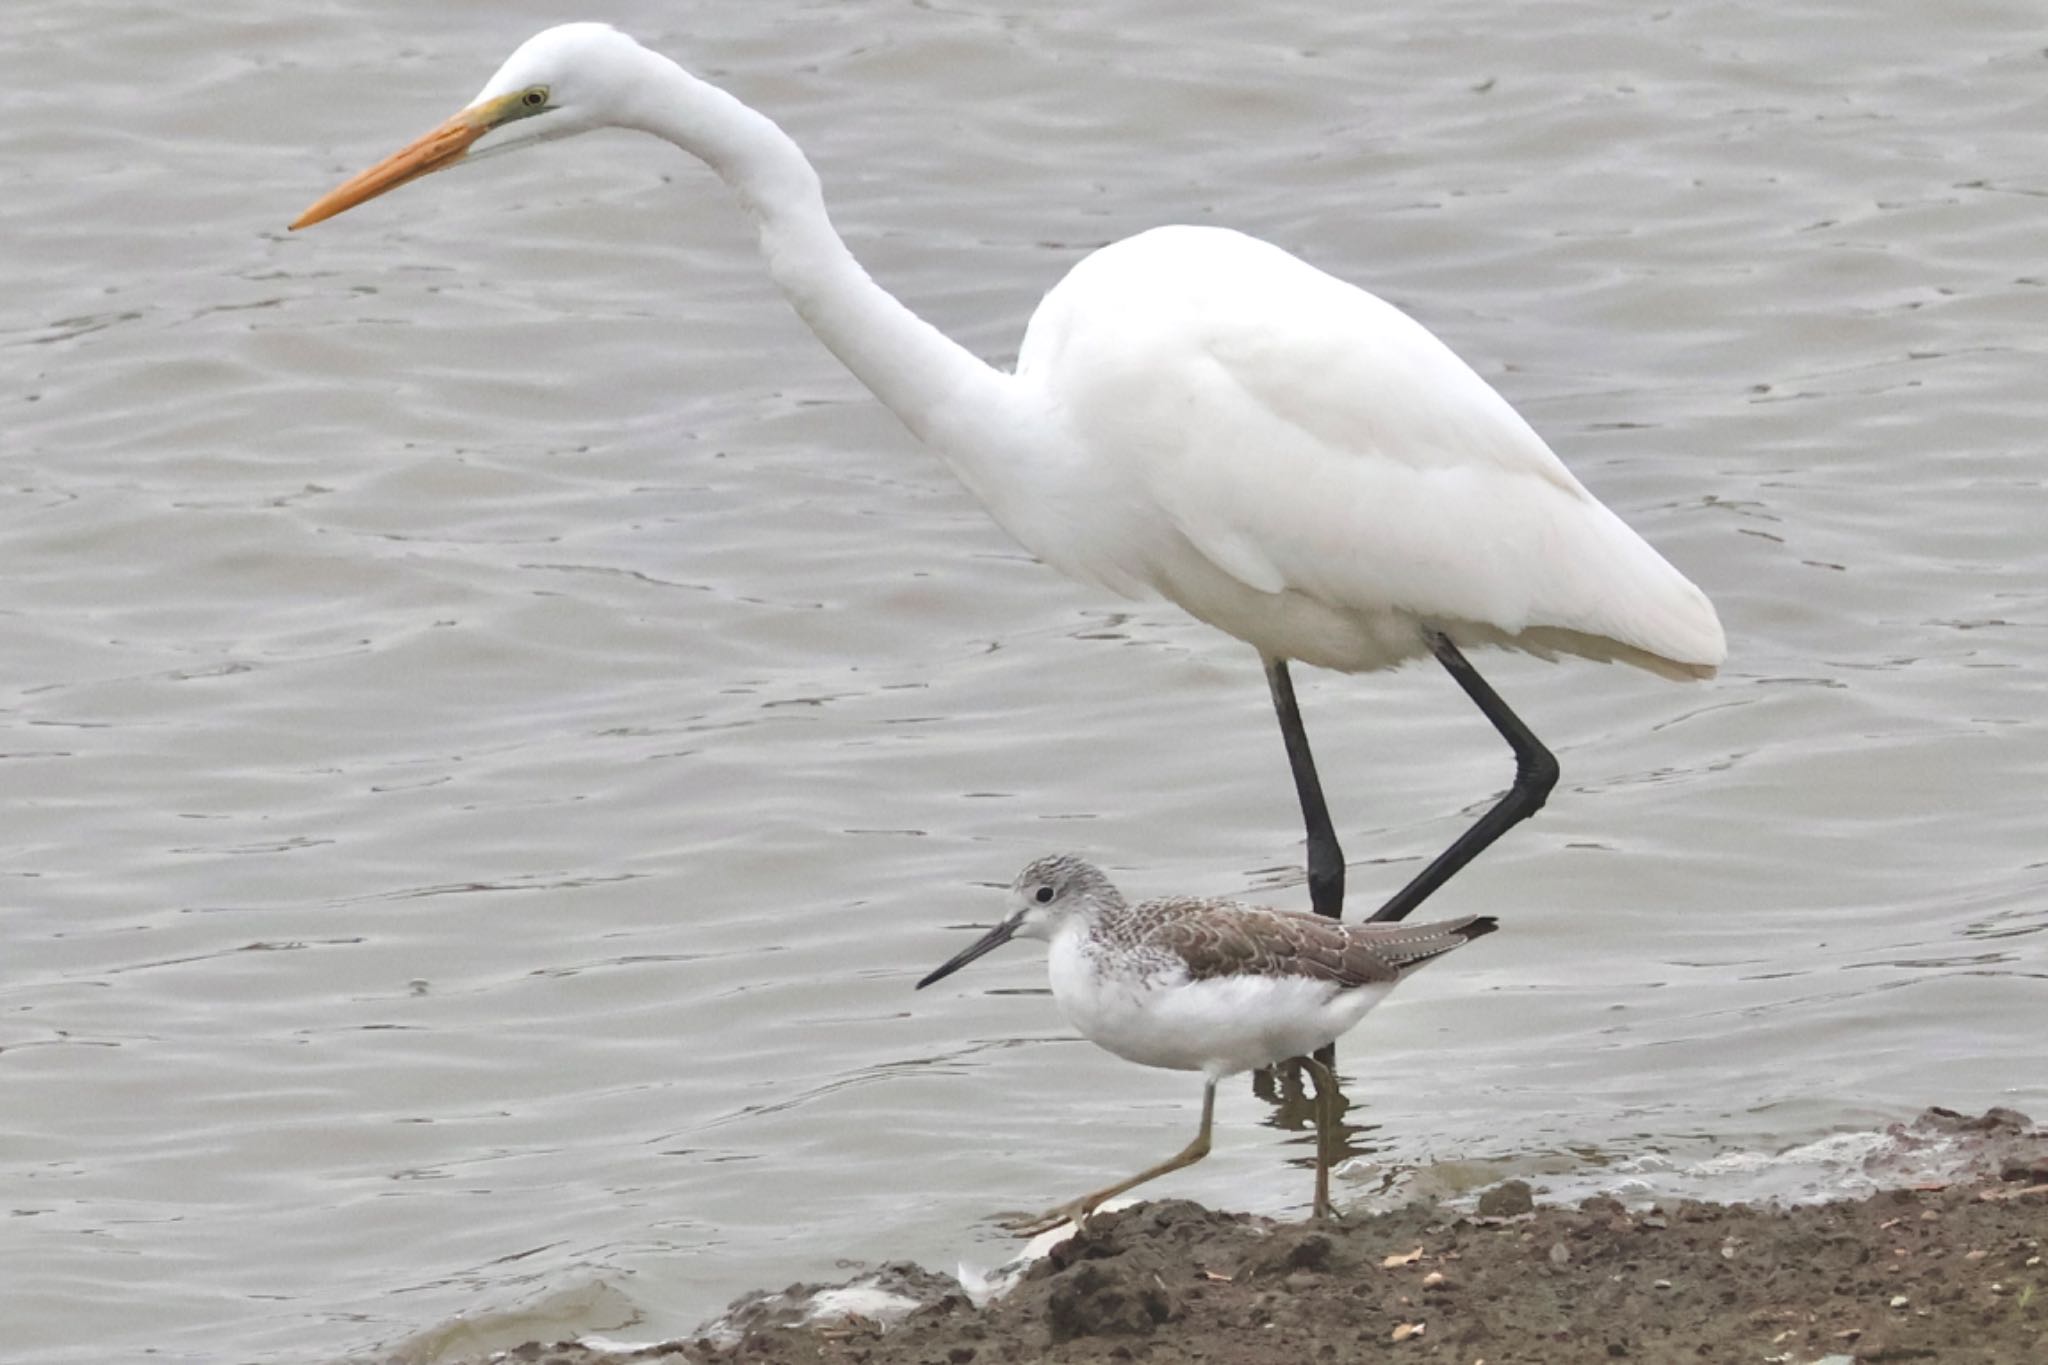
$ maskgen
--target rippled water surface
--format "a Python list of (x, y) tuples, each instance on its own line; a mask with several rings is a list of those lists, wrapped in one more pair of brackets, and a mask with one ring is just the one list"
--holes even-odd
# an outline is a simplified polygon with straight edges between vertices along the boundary
[[(1067, 1195), (1177, 1149), (1195, 1122), (1196, 1082), (1127, 1066), (1070, 1038), (1023, 947), (912, 995), (1030, 855), (1069, 848), (1104, 861), (1131, 892), (1253, 893), (1300, 905), (1298, 817), (1254, 656), (1164, 607), (1111, 601), (1029, 561), (813, 340), (765, 281), (741, 216), (709, 173), (653, 140), (609, 133), (433, 179), (302, 235), (281, 226), (327, 186), (441, 119), (559, 4), (13, 3), (4, 29), (0, 470), (0, 1311), (17, 1361), (303, 1359), (450, 1342), (455, 1318), (529, 1312), (504, 1332), (683, 1331), (742, 1289), (828, 1273), (844, 1255), (990, 1264), (1009, 1250), (983, 1215)], [(1179, 5), (613, 4), (607, 15), (773, 113), (814, 155), (847, 238), (884, 284), (983, 355), (1007, 362), (1034, 300), (1087, 248), (1160, 221), (1228, 222), (1276, 241), (1414, 311), (1521, 407), (1590, 485), (1715, 596), (1733, 644), (1722, 678), (1688, 688), (1593, 664), (1478, 660), (1565, 764), (1555, 799), (1432, 903), (1499, 914), (1505, 931), (1414, 982), (1348, 1044), (1357, 1198), (1395, 1171), (1461, 1160), (1496, 1170), (1788, 1146), (1943, 1104), (2043, 1106), (2048, 499), (2043, 493), (2048, 64), (2034, 7), (1636, 4)], [(1304, 701), (1362, 902), (1387, 893), (1507, 781), (1508, 755), (1438, 670), (1303, 679)], [(1280, 1214), (1306, 1206), (1303, 1134), (1239, 1083), (1222, 1100), (1217, 1154), (1172, 1190)]]

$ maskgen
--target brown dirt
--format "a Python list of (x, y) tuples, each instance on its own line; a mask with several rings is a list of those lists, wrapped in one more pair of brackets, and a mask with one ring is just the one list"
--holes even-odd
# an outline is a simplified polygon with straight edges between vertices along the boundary
[(927, 1301), (890, 1329), (859, 1319), (793, 1327), (806, 1286), (736, 1305), (725, 1334), (610, 1355), (576, 1346), (528, 1346), (498, 1359), (583, 1365), (666, 1360), (754, 1365), (994, 1365), (999, 1362), (1215, 1361), (1238, 1365), (1312, 1365), (1316, 1362), (1676, 1362), (2048, 1362), (2048, 1137), (2005, 1110), (1975, 1120), (1931, 1110), (1920, 1122), (1983, 1138), (1960, 1183), (1785, 1210), (1688, 1202), (1634, 1211), (1603, 1197), (1572, 1208), (1530, 1207), (1527, 1188), (1510, 1181), (1468, 1213), (1432, 1203), (1330, 1225), (1287, 1225), (1169, 1200), (1102, 1216), (1032, 1269), (1006, 1298), (977, 1310), (945, 1278), (910, 1267), (889, 1267), (893, 1279)]

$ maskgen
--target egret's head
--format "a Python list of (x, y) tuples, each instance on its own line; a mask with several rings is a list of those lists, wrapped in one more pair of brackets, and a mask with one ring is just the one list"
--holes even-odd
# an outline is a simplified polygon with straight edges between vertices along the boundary
[(471, 104), (423, 137), (341, 185), (312, 205), (290, 227), (295, 230), (324, 220), (409, 181), (451, 165), (621, 122), (642, 89), (651, 55), (628, 35), (602, 23), (571, 23), (545, 30), (524, 42), (483, 87)]
[(931, 984), (1016, 937), (1051, 940), (1063, 926), (1078, 918), (1086, 919), (1123, 904), (1120, 894), (1097, 867), (1073, 855), (1055, 855), (1034, 860), (1017, 876), (1009, 891), (1008, 915), (984, 936), (917, 982), (918, 989)]

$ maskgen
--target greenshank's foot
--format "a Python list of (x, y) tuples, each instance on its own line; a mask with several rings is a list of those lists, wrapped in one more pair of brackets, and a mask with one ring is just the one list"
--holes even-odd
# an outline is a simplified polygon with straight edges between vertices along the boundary
[(1006, 1214), (997, 1216), (998, 1225), (1016, 1236), (1030, 1238), (1072, 1222), (1079, 1231), (1094, 1207), (1087, 1199), (1078, 1199), (1036, 1215)]

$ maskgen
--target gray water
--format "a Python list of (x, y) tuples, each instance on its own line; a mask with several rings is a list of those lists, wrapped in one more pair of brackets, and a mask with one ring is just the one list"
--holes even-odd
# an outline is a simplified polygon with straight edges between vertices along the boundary
[[(1029, 856), (1069, 848), (1103, 861), (1131, 893), (1247, 894), (1298, 906), (1299, 819), (1254, 656), (1164, 607), (1115, 602), (1030, 562), (807, 334), (763, 278), (743, 221), (713, 177), (660, 143), (611, 133), (431, 179), (302, 235), (281, 226), (322, 190), (446, 116), (559, 4), (11, 2), (0, 36), (0, 237), (9, 285), (0, 369), (0, 1317), (17, 1361), (298, 1359), (592, 1330), (682, 1332), (742, 1289), (831, 1273), (842, 1256), (990, 1265), (1010, 1251), (985, 1214), (1062, 1198), (1177, 1149), (1195, 1122), (1194, 1080), (1117, 1063), (1066, 1033), (1026, 947), (913, 995)], [(980, 354), (1007, 361), (1034, 302), (1087, 248), (1164, 220), (1227, 223), (1271, 239), (1408, 307), (1515, 401), (1586, 481), (1713, 595), (1733, 644), (1721, 678), (1690, 687), (1595, 664), (1478, 660), (1565, 765), (1555, 799), (1431, 903), (1500, 915), (1504, 931), (1404, 988), (1344, 1049), (1358, 1131), (1339, 1197), (1358, 1198), (1401, 1171), (1539, 1171), (1781, 1148), (1946, 1105), (2043, 1107), (2048, 499), (2043, 493), (2048, 67), (2035, 6), (1570, 3), (1176, 5), (689, 5), (616, 0), (604, 13), (775, 115), (814, 156), (843, 231), (881, 281)], [(1300, 680), (1360, 904), (1373, 904), (1459, 831), (1508, 779), (1506, 750), (1438, 670)], [(1240, 1084), (1222, 1099), (1217, 1154), (1160, 1190), (1293, 1217), (1309, 1197), (1303, 1138)]]

